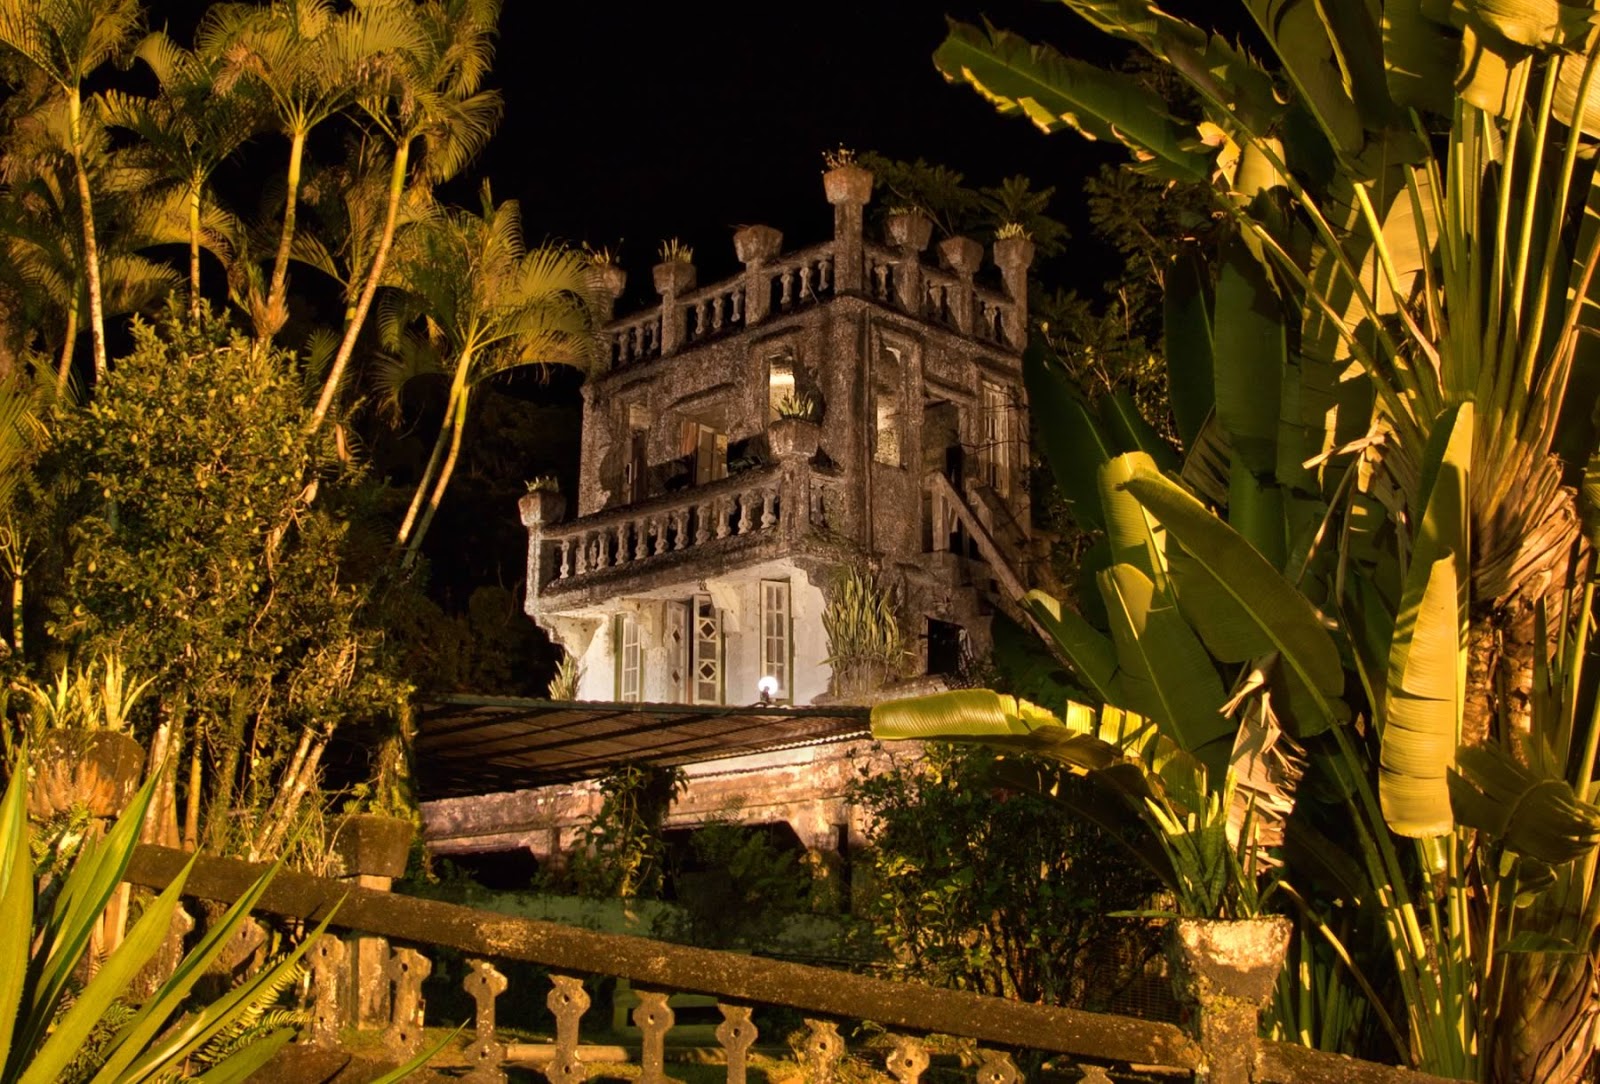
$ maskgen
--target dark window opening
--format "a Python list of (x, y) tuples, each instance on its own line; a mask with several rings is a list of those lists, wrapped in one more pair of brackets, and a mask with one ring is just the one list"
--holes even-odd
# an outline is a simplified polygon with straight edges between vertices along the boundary
[(927, 673), (931, 675), (956, 675), (962, 670), (965, 641), (964, 629), (960, 625), (931, 618), (927, 618)]

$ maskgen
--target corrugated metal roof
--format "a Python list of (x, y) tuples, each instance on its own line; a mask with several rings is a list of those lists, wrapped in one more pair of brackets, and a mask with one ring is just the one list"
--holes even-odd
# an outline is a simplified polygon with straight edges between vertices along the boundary
[(869, 731), (869, 709), (853, 707), (782, 707), (552, 701), (535, 699), (455, 696), (427, 703), (420, 712), (415, 748), (419, 796), (425, 800), (480, 795), (599, 777), (620, 763), (676, 765), (865, 736)]

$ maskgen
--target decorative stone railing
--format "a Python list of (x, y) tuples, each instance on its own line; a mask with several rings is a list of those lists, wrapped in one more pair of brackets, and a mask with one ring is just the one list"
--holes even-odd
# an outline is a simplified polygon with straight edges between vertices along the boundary
[[(424, 1025), (455, 1025), (458, 1021), (426, 1020), (424, 986), (434, 968), (426, 951), (454, 950), (467, 958), (462, 987), (475, 1006), (466, 1049), (452, 1051), (452, 1062), (468, 1061), (473, 1082), (503, 1082), (507, 1064), (539, 1064), (549, 1084), (576, 1084), (589, 1078), (581, 1032), (590, 1001), (582, 976), (626, 978), (640, 1001), (631, 1017), (639, 1032), (640, 1081), (665, 1084), (665, 1042), (676, 1021), (669, 999), (674, 992), (712, 996), (723, 1020), (713, 1034), (726, 1060), (728, 1084), (744, 1084), (752, 1046), (760, 1036), (752, 1011), (759, 1005), (799, 1011), (806, 1025), (798, 1050), (811, 1082), (837, 1081), (847, 1048), (839, 1026), (867, 1020), (891, 1030), (879, 1049), (885, 1070), (900, 1084), (918, 1084), (932, 1059), (925, 1036), (942, 1035), (966, 1040), (975, 1054), (972, 1084), (1020, 1084), (1014, 1052), (1033, 1051), (1074, 1065), (1081, 1080), (1108, 1082), (1107, 1067), (1132, 1066), (1215, 1084), (1445, 1084), (1440, 1078), (1278, 1043), (1233, 1036), (1226, 1051), (1208, 1048), (1204, 1026), (1191, 1035), (1173, 1024), (1020, 1002), (725, 952), (700, 949), (504, 915), (283, 871), (268, 886), (253, 912), (310, 924), (335, 913), (333, 927), (310, 951), (312, 1019), (307, 1042), (333, 1047), (351, 1019), (352, 990), (345, 964), (346, 940), (377, 940), (388, 957), (383, 971), (389, 1020), (383, 1043), (397, 1060), (424, 1049)], [(498, 1003), (509, 987), (502, 963), (534, 964), (549, 970), (550, 1043), (507, 1043)], [(230, 859), (197, 858), (185, 886), (186, 897), (232, 902), (266, 869)], [(126, 874), (138, 886), (161, 891), (181, 872), (192, 856), (180, 851), (141, 845)]]
[(1025, 339), (1025, 319), (1016, 303), (996, 291), (974, 285), (969, 278), (922, 264), (920, 260), (890, 248), (868, 244), (865, 251), (868, 264), (867, 284), (871, 297), (981, 341), (1018, 349)]

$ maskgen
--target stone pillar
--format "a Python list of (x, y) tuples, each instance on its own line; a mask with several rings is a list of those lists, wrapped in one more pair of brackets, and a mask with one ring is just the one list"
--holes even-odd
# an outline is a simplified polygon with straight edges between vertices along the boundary
[(973, 311), (974, 307), (973, 284), (974, 276), (981, 263), (983, 252), (981, 244), (966, 237), (954, 236), (939, 242), (938, 249), (942, 262), (958, 276), (958, 284), (948, 301), (953, 321), (962, 334), (971, 335), (973, 330)]
[(735, 233), (733, 238), (737, 258), (745, 265), (744, 304), (744, 326), (753, 326), (763, 321), (769, 313), (771, 302), (771, 282), (763, 268), (781, 249), (783, 235), (780, 231), (765, 225), (744, 226)]
[(527, 596), (530, 603), (537, 598), (543, 583), (555, 577), (557, 570), (548, 568), (545, 553), (544, 528), (559, 523), (565, 513), (566, 499), (560, 492), (542, 490), (527, 493), (519, 501), (520, 518), (529, 535), (528, 551)]
[(677, 301), (680, 296), (694, 289), (696, 281), (696, 269), (692, 263), (679, 260), (669, 260), (654, 266), (653, 271), (654, 284), (661, 297), (661, 355), (665, 357), (674, 354), (686, 340), (687, 334), (685, 311)]
[(1013, 304), (1013, 318), (1005, 323), (1004, 336), (1008, 345), (1019, 350), (1026, 346), (1028, 333), (1027, 271), (1033, 259), (1035, 250), (1033, 242), (1024, 236), (997, 239), (993, 245), (993, 259), (1000, 271), (1006, 293)]
[(900, 258), (895, 265), (894, 276), (896, 301), (903, 310), (915, 316), (921, 316), (924, 308), (921, 256), (932, 236), (933, 222), (918, 210), (908, 210), (889, 214), (885, 221), (887, 240), (900, 252)]
[[(394, 878), (403, 875), (415, 826), (403, 819), (369, 814), (351, 814), (334, 821), (331, 845), (344, 873), (339, 879), (363, 888), (388, 891)], [(349, 979), (349, 1023), (359, 1029), (384, 1030), (391, 1025), (390, 970), (391, 953), (386, 939), (353, 931), (345, 937)]]
[(873, 176), (871, 172), (856, 164), (845, 164), (824, 172), (825, 193), (835, 212), (834, 241), (834, 291), (838, 295), (863, 293), (866, 278), (863, 233), (864, 207), (871, 197)]
[(1169, 951), (1175, 992), (1188, 1017), (1188, 1027), (1202, 1047), (1203, 1064), (1195, 1079), (1210, 1084), (1250, 1084), (1259, 1046), (1260, 1013), (1269, 1001), (1284, 962), (1293, 926), (1289, 918), (1277, 916), (1246, 920), (1177, 919), (1171, 926)]

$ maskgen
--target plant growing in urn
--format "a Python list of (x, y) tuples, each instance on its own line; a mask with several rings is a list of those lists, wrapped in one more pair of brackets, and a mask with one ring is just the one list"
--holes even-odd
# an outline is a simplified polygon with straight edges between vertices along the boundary
[(119, 658), (107, 655), (89, 668), (62, 669), (49, 687), (25, 679), (14, 684), (11, 696), (21, 698), (16, 738), (8, 725), (4, 732), (8, 761), (14, 758), (21, 743), (33, 747), (28, 807), (33, 816), (44, 821), (79, 806), (95, 817), (114, 817), (128, 805), (145, 765), (144, 751), (128, 732), (130, 712), (150, 682), (132, 682)]
[(773, 454), (781, 458), (796, 458), (809, 459), (816, 454), (820, 433), (821, 402), (815, 394), (797, 395), (787, 394), (774, 405), (778, 416), (768, 425), (768, 441)]

